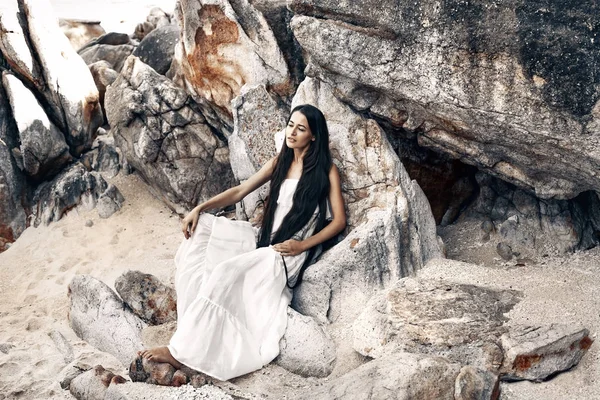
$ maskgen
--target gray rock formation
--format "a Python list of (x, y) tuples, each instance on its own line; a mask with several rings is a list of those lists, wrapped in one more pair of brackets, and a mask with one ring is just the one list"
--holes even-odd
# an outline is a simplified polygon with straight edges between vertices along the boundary
[(196, 2), (182, 2), (178, 3), (179, 26), (183, 27), (181, 42), (177, 45), (172, 69), (168, 75), (180, 86), (193, 91), (196, 99), (203, 104), (203, 112), (209, 117), (213, 112), (222, 123), (220, 129), (223, 133), (232, 131), (232, 116), (230, 103), (232, 99), (239, 95), (244, 84), (252, 85), (263, 84), (268, 85), (272, 91), (282, 94), (290, 94), (293, 90), (287, 65), (271, 29), (261, 13), (245, 0), (241, 1), (215, 0), (204, 0)]
[(28, 87), (43, 104), (49, 119), (60, 129), (69, 145), (71, 154), (77, 156), (90, 147), (97, 129), (102, 123), (103, 118), (100, 106), (98, 93), (88, 68), (75, 51), (56, 23), (50, 4), (46, 2), (29, 2), (25, 0), (9, 0), (0, 6), (3, 16), (0, 22), (0, 28), (5, 33), (0, 40), (0, 51), (10, 71)]
[(153, 30), (141, 40), (140, 44), (136, 47), (132, 54), (137, 57), (143, 62), (151, 67), (159, 74), (165, 75), (170, 68), (174, 55), (175, 47), (180, 38), (180, 28), (174, 24), (168, 24), (157, 28)]
[(56, 347), (63, 356), (64, 362), (68, 364), (74, 360), (74, 354), (72, 345), (68, 341), (59, 331), (54, 330), (48, 334), (54, 343)]
[(111, 125), (115, 143), (129, 163), (140, 173), (156, 194), (175, 210), (182, 212), (219, 193), (233, 185), (233, 175), (230, 168), (227, 147), (214, 133), (198, 109), (198, 105), (191, 99), (185, 91), (175, 86), (169, 80), (141, 62), (135, 57), (131, 56), (127, 61), (118, 79), (108, 89), (106, 95), (107, 116)]
[(96, 207), (98, 212), (99, 217), (105, 219), (110, 217), (116, 212), (121, 209), (125, 199), (124, 198), (119, 191), (113, 184), (109, 184), (104, 192), (100, 194), (98, 198)]
[(158, 7), (153, 7), (150, 11), (145, 21), (137, 25), (132, 35), (133, 38), (142, 41), (147, 36), (151, 33), (157, 28), (161, 28), (165, 26), (174, 24), (174, 20), (173, 15), (170, 14)]
[(118, 293), (126, 304), (131, 308), (133, 312), (150, 325), (160, 325), (177, 319), (176, 295), (175, 290), (159, 281), (155, 276), (137, 271), (128, 271), (116, 279), (115, 284), (115, 288)]
[(435, 229), (435, 223), (427, 200), (416, 182), (411, 181), (380, 126), (373, 120), (360, 117), (333, 96), (333, 89), (327, 84), (317, 79), (307, 78), (300, 86), (293, 102), (293, 106), (306, 103), (313, 104), (323, 112), (327, 120), (330, 133), (330, 148), (341, 175), (343, 192), (347, 210), (349, 228), (354, 230), (340, 243), (323, 255), (318, 262), (307, 269), (303, 282), (295, 292), (294, 307), (303, 314), (315, 317), (318, 321), (335, 320), (345, 313), (349, 322), (357, 316), (362, 306), (374, 292), (387, 286), (401, 278), (412, 274), (430, 259), (441, 256)]
[(147, 325), (128, 309), (115, 293), (104, 283), (88, 275), (76, 275), (69, 285), (69, 298), (70, 302), (69, 317), (70, 326), (78, 336), (100, 350), (112, 354), (125, 366), (130, 364), (131, 360), (135, 358), (136, 352), (143, 348), (141, 337), (141, 330)]
[(70, 383), (69, 390), (72, 395), (78, 400), (104, 400), (108, 386), (121, 384), (127, 382), (124, 378), (109, 371), (104, 369), (101, 365), (97, 365), (92, 369), (75, 377)]
[(81, 156), (80, 161), (89, 171), (94, 171), (101, 172), (104, 177), (112, 178), (120, 173), (122, 160), (118, 150), (114, 144), (114, 137), (104, 135), (98, 137), (94, 142), (92, 149)]
[(484, 4), (426, 1), (417, 3), (390, 1), (339, 2), (328, 0), (293, 0), (289, 6), (296, 14), (291, 23), (295, 36), (307, 54), (313, 67), (308, 73), (336, 83), (337, 93), (357, 109), (382, 118), (416, 136), (419, 144), (462, 160), (544, 198), (568, 199), (584, 191), (600, 189), (598, 141), (598, 88), (600, 77), (595, 66), (599, 60), (594, 31), (587, 27), (597, 25), (600, 21), (593, 4), (582, 6), (560, 1), (541, 9), (539, 3), (529, 0), (514, 1), (507, 7), (488, 7)]
[[(408, 353), (396, 352), (387, 355), (383, 358), (371, 361), (340, 377), (326, 383), (321, 387), (310, 390), (297, 398), (301, 399), (360, 400), (376, 399), (387, 400), (434, 399), (438, 400), (497, 399), (499, 393), (496, 388), (498, 384), (498, 378), (489, 372), (468, 367), (462, 369), (460, 364), (453, 364), (441, 357), (429, 357)], [(468, 382), (476, 384), (466, 384)]]
[(87, 46), (79, 51), (79, 54), (88, 66), (100, 61), (105, 61), (110, 64), (110, 68), (118, 72), (120, 72), (128, 56), (131, 55), (134, 50), (135, 46), (128, 44), (113, 45), (109, 44), (92, 44), (94, 45)]
[(116, 202), (122, 203), (122, 197), (116, 188), (106, 192), (109, 186), (98, 172), (88, 172), (82, 164), (75, 163), (63, 171), (51, 181), (44, 182), (38, 186), (34, 194), (32, 205), (33, 222), (36, 227), (42, 223), (46, 225), (53, 221), (57, 221), (69, 210), (77, 206), (81, 206), (88, 210), (95, 207), (99, 198), (103, 196), (108, 196)]
[(570, 200), (538, 199), (531, 194), (510, 184), (483, 173), (477, 173), (476, 177), (480, 188), (479, 193), (473, 204), (465, 212), (466, 217), (484, 218), (493, 221), (498, 235), (497, 239), (505, 242), (522, 257), (530, 257), (546, 254), (564, 254), (575, 250), (591, 248), (598, 244), (599, 239), (597, 233), (600, 229), (600, 199), (595, 191), (585, 192)]
[(302, 315), (288, 307), (288, 321), (286, 331), (280, 342), (280, 355), (275, 359), (275, 363), (289, 371), (305, 377), (326, 377), (332, 372), (336, 358), (336, 350), (334, 342), (316, 322), (313, 318)]
[(99, 98), (103, 113), (105, 121), (107, 123), (106, 116), (106, 112), (104, 106), (104, 100), (106, 88), (115, 81), (119, 74), (112, 68), (112, 64), (107, 61), (101, 60), (88, 65), (94, 81), (99, 93)]
[(13, 154), (19, 151), (18, 130), (11, 113), (7, 95), (2, 84), (0, 86), (0, 252), (5, 250), (7, 244), (12, 243), (23, 231), (26, 227), (27, 222), (26, 215), (22, 200), (23, 193), (26, 193), (26, 186), (24, 174), (18, 166)]
[(498, 371), (503, 358), (500, 343), (500, 336), (508, 330), (503, 323), (508, 319), (504, 316), (519, 300), (517, 293), (510, 291), (498, 291), (476, 286), (454, 284), (437, 281), (426, 281), (413, 278), (404, 278), (389, 290), (379, 293), (371, 298), (353, 325), (353, 348), (365, 356), (379, 358), (396, 349), (404, 351), (447, 357), (454, 362), (473, 365), (486, 370)]
[(510, 332), (502, 336), (502, 343), (505, 353), (501, 378), (508, 381), (521, 380), (541, 381), (549, 378), (560, 372), (567, 370), (578, 364), (593, 342), (589, 335), (589, 331), (581, 327), (566, 325), (553, 324), (548, 326), (538, 327), (519, 327), (511, 328)]
[(20, 144), (18, 153), (13, 150), (13, 155), (22, 170), (34, 179), (39, 180), (49, 176), (53, 176), (59, 171), (72, 159), (63, 135), (60, 131), (48, 118), (46, 114), (34, 96), (23, 84), (18, 78), (11, 74), (3, 71), (2, 80), (10, 102), (13, 117), (18, 127)]

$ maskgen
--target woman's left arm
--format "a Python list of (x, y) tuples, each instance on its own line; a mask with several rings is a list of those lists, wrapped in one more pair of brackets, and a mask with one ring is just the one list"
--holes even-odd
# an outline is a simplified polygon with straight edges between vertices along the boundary
[(330, 239), (342, 231), (346, 226), (346, 217), (343, 196), (342, 198), (341, 183), (338, 168), (333, 164), (329, 174), (330, 187), (329, 200), (332, 209), (333, 217), (332, 221), (318, 233), (302, 241), (298, 241), (291, 239), (275, 245), (272, 248), (285, 256), (292, 256), (297, 255), (313, 247)]

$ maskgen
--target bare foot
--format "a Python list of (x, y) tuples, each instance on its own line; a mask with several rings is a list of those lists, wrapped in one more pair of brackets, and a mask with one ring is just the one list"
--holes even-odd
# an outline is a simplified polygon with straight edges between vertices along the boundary
[(182, 364), (175, 359), (171, 354), (167, 347), (159, 347), (151, 349), (139, 351), (137, 355), (154, 362), (163, 363), (168, 363), (177, 369), (181, 369)]

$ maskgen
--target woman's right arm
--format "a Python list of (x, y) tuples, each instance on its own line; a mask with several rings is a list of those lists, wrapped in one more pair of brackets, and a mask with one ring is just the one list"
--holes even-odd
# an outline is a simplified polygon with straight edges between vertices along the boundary
[(276, 163), (276, 156), (270, 160), (257, 172), (244, 182), (219, 194), (200, 204), (193, 209), (182, 221), (182, 231), (187, 240), (195, 230), (197, 225), (200, 213), (213, 209), (222, 208), (236, 203), (240, 201), (247, 195), (258, 188), (271, 179), (272, 174)]

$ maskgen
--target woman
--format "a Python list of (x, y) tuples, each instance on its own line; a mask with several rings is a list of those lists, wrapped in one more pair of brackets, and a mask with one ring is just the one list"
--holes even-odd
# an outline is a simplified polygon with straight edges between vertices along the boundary
[[(279, 354), (279, 342), (285, 331), (287, 320), (287, 307), (291, 301), (293, 284), (300, 280), (305, 267), (310, 263), (317, 246), (341, 232), (346, 224), (339, 173), (331, 158), (327, 125), (321, 111), (310, 105), (301, 105), (292, 110), (285, 132), (285, 140), (280, 152), (247, 181), (212, 198), (196, 207), (183, 219), (182, 230), (186, 240), (180, 247), (175, 258), (177, 269), (176, 278), (178, 325), (168, 347), (156, 348), (139, 353), (145, 358), (157, 362), (167, 362), (178, 368), (184, 365), (221, 380), (227, 380), (259, 369), (273, 360)], [(270, 180), (270, 193), (265, 203), (262, 225), (256, 241), (254, 228), (247, 222), (237, 221), (202, 213), (207, 210), (219, 208), (234, 204)], [(333, 217), (330, 223), (325, 225), (329, 201)]]

